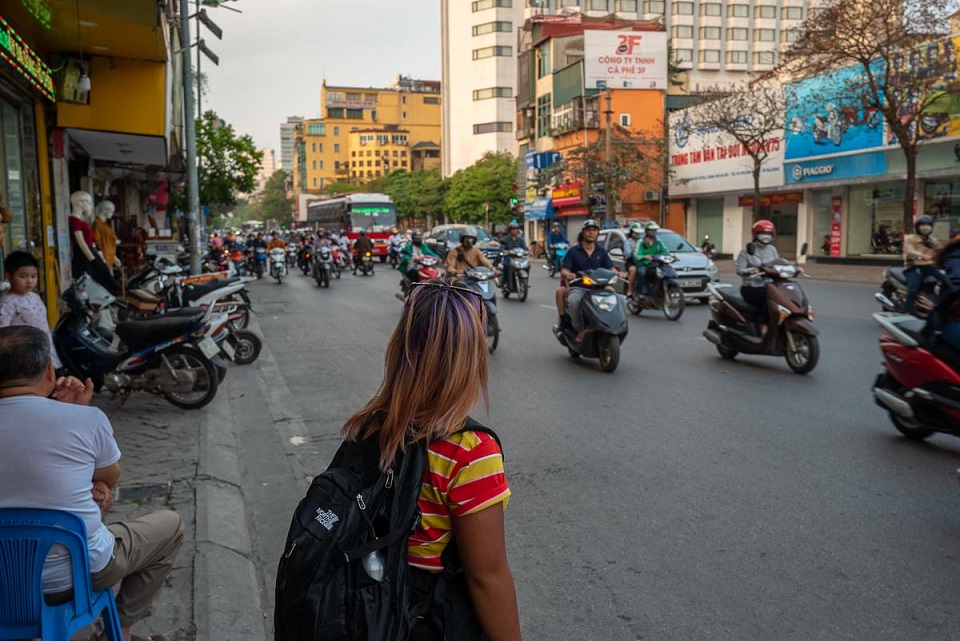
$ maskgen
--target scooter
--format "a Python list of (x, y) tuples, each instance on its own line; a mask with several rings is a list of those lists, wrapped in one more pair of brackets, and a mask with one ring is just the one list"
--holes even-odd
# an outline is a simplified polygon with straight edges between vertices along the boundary
[(683, 315), (685, 307), (685, 299), (683, 291), (678, 282), (676, 271), (671, 265), (678, 260), (675, 256), (668, 254), (654, 255), (651, 260), (655, 267), (656, 278), (650, 287), (649, 293), (645, 294), (639, 292), (642, 276), (638, 273), (635, 293), (627, 299), (627, 308), (633, 315), (638, 315), (644, 310), (662, 310), (667, 320), (676, 321)]
[(286, 251), (280, 247), (269, 250), (269, 266), (270, 276), (276, 279), (278, 284), (282, 284), (282, 279), (287, 275), (286, 260)]
[(619, 363), (621, 344), (629, 333), (625, 306), (613, 289), (620, 277), (614, 272), (603, 268), (588, 271), (569, 283), (570, 288), (581, 288), (587, 290), (580, 303), (580, 308), (583, 315), (585, 332), (581, 342), (576, 342), (577, 332), (567, 320), (553, 326), (553, 332), (560, 343), (566, 347), (571, 358), (598, 358), (603, 371), (609, 373), (615, 371)]
[[(412, 258), (408, 264), (408, 269), (416, 268), (418, 272), (417, 282), (423, 282), (440, 278), (441, 274), (439, 267), (440, 262), (439, 258), (428, 255), (424, 255), (417, 258)], [(400, 286), (400, 291), (395, 295), (401, 300), (405, 300), (409, 295), (412, 284), (406, 273), (401, 275)]]
[(81, 379), (90, 378), (98, 391), (104, 388), (116, 395), (126, 396), (135, 391), (145, 391), (163, 396), (171, 404), (186, 409), (197, 409), (205, 406), (215, 397), (222, 372), (226, 372), (226, 364), (219, 356), (221, 349), (216, 340), (226, 335), (226, 314), (213, 315), (213, 309), (188, 309), (147, 319), (130, 320), (118, 324), (116, 331), (121, 344), (116, 348), (96, 331), (91, 331), (92, 312), (85, 292), (86, 274), (78, 279), (64, 292), (63, 299), (69, 311), (62, 316), (53, 333), (55, 345), (67, 372)]
[(372, 255), (372, 253), (368, 251), (361, 257), (357, 253), (355, 256), (357, 263), (357, 267), (363, 276), (374, 276), (374, 265)]
[(896, 429), (904, 436), (918, 440), (925, 439), (938, 432), (960, 437), (960, 351), (933, 335), (925, 336), (923, 332), (925, 323), (914, 316), (896, 313), (876, 313), (872, 316), (886, 332), (878, 339), (884, 362), (884, 371), (876, 377), (872, 390), (875, 402), (887, 412)]
[(724, 288), (712, 283), (707, 285), (712, 295), (709, 304), (713, 316), (702, 335), (715, 346), (723, 359), (733, 360), (739, 353), (776, 356), (784, 356), (790, 369), (797, 374), (807, 374), (815, 368), (819, 357), (818, 331), (813, 324), (814, 313), (802, 288), (791, 280), (800, 272), (797, 266), (783, 259), (778, 259), (761, 267), (760, 271), (767, 280), (766, 289), (768, 313), (768, 331), (763, 335), (759, 322), (760, 310), (746, 302), (733, 288)]
[(310, 274), (311, 264), (313, 254), (313, 250), (307, 247), (302, 247), (298, 253), (297, 264), (305, 276)]
[(497, 274), (486, 267), (480, 266), (466, 270), (463, 278), (457, 281), (456, 285), (468, 287), (477, 291), (481, 294), (482, 300), (487, 312), (486, 327), (486, 340), (489, 353), (493, 354), (499, 344), (500, 330), (497, 313), (496, 289), (493, 282)]
[[(873, 296), (881, 305), (884, 312), (902, 312), (907, 292), (907, 286), (904, 267), (889, 267), (884, 270), (884, 280), (879, 291)], [(922, 280), (920, 289), (914, 302), (914, 315), (922, 319), (926, 318), (935, 306), (939, 296), (940, 278), (928, 276)]]
[(390, 241), (388, 252), (388, 257), (391, 267), (396, 268), (400, 262), (404, 243), (400, 242)]
[(546, 264), (544, 264), (543, 268), (548, 271), (548, 275), (552, 278), (560, 271), (562, 263), (569, 249), (569, 243), (558, 243), (552, 246), (552, 260), (548, 260)]
[(335, 278), (340, 279), (343, 271), (348, 268), (346, 254), (342, 248), (336, 245), (334, 245), (331, 249), (333, 272)]
[(313, 256), (312, 275), (318, 286), (328, 288), (330, 286), (333, 269), (333, 262), (331, 248), (323, 246), (316, 250)]
[(501, 276), (498, 280), (502, 295), (507, 298), (515, 292), (519, 301), (523, 302), (527, 299), (529, 291), (529, 252), (521, 248), (516, 248), (500, 254), (500, 258), (502, 262), (509, 258), (510, 266), (510, 279)]

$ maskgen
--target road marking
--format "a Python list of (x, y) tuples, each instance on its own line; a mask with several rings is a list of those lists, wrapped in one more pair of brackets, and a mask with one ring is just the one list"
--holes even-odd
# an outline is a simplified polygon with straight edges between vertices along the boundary
[(544, 304), (539, 304), (538, 307), (551, 310), (555, 309), (555, 306), (548, 305)]

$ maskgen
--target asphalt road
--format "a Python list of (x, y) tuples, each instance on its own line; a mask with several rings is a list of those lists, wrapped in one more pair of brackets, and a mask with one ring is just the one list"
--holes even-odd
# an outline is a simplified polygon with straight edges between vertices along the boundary
[[(500, 301), (502, 343), (490, 362), (490, 414), (481, 409), (474, 416), (495, 428), (504, 440), (507, 474), (514, 493), (507, 512), (509, 554), (519, 596), (525, 640), (640, 640), (960, 640), (960, 487), (953, 473), (960, 464), (960, 441), (939, 435), (920, 445), (899, 437), (868, 391), (880, 363), (871, 286), (802, 280), (817, 313), (822, 352), (819, 367), (807, 377), (792, 374), (782, 359), (748, 356), (725, 362), (701, 336), (709, 315), (705, 305), (690, 305), (678, 323), (651, 312), (632, 318), (617, 372), (605, 375), (592, 360), (573, 361), (552, 335), (554, 281), (537, 267), (528, 302)], [(251, 287), (262, 331), (292, 397), (290, 413), (302, 416), (308, 443), (291, 455), (304, 471), (322, 471), (337, 443), (340, 424), (369, 398), (381, 381), (385, 343), (398, 317), (397, 275), (380, 264), (375, 277), (345, 276), (326, 291), (297, 273), (281, 285), (265, 280)], [(300, 488), (259, 492), (246, 488), (268, 566), (275, 564)], [(265, 452), (280, 451), (274, 433), (243, 437), (248, 465), (269, 467)]]

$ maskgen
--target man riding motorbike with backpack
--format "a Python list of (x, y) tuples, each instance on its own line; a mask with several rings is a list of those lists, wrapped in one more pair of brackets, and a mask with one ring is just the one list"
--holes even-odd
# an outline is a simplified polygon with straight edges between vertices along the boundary
[(480, 266), (486, 267), (492, 271), (498, 272), (487, 258), (475, 245), (477, 238), (477, 233), (474, 228), (468, 227), (462, 230), (460, 236), (460, 244), (449, 251), (445, 261), (445, 268), (448, 275), (452, 276), (461, 275), (470, 269)]

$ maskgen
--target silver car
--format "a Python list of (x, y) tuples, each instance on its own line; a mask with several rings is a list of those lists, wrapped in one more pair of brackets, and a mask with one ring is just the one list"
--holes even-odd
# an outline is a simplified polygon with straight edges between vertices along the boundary
[[(706, 285), (710, 282), (719, 282), (719, 274), (715, 263), (679, 234), (667, 229), (659, 229), (657, 237), (678, 260), (671, 266), (676, 270), (679, 283), (687, 299), (707, 299), (710, 295)], [(605, 248), (618, 268), (625, 271), (624, 247), (629, 230), (625, 228), (601, 230), (598, 243)], [(626, 282), (620, 286), (625, 292)]]

